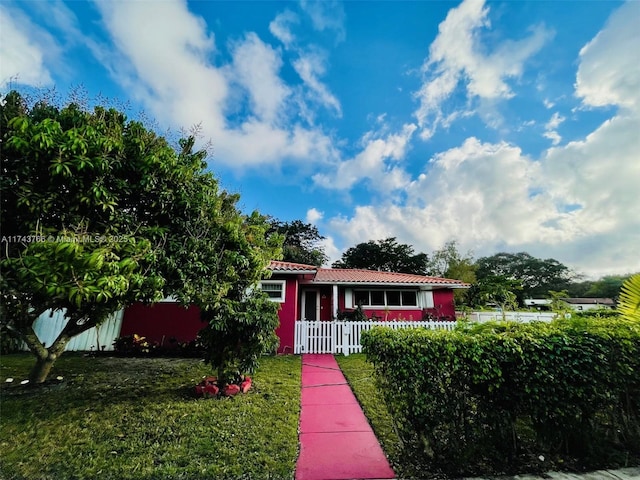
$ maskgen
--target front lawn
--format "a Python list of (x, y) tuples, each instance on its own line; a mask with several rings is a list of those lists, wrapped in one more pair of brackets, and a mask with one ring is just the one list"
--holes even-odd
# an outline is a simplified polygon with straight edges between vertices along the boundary
[[(0, 360), (1, 403), (0, 409), (0, 478), (7, 479), (234, 479), (293, 479), (298, 449), (298, 425), (300, 405), (300, 356), (265, 357), (253, 378), (253, 386), (248, 394), (220, 400), (196, 399), (191, 394), (192, 386), (211, 370), (200, 360), (190, 359), (89, 357), (79, 354), (65, 354), (55, 365), (50, 378), (64, 377), (61, 382), (49, 381), (45, 386), (25, 387), (17, 385), (28, 373), (34, 358), (26, 354), (4, 355)], [(8, 376), (15, 379), (13, 384), (3, 383)]]

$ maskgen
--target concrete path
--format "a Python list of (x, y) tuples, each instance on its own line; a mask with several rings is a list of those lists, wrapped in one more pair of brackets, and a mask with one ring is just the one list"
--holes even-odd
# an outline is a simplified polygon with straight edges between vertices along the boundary
[(336, 480), (393, 479), (395, 476), (382, 449), (335, 359), (332, 355), (303, 354), (302, 359), (302, 384), (300, 426), (300, 452), (296, 469), (296, 480)]

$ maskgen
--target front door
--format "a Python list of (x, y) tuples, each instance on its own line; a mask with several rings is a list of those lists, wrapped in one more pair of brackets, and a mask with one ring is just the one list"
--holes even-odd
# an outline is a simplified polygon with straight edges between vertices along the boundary
[(309, 321), (315, 321), (319, 320), (320, 307), (319, 290), (305, 290), (302, 294), (302, 305), (303, 319)]

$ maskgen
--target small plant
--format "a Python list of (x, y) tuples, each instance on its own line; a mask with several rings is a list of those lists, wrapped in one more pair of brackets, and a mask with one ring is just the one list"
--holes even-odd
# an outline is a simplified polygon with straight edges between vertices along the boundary
[(150, 353), (158, 348), (157, 342), (151, 343), (144, 337), (137, 334), (134, 334), (118, 338), (113, 344), (115, 351), (120, 354), (135, 356), (144, 355), (149, 355)]
[(336, 316), (337, 320), (348, 321), (368, 321), (367, 317), (362, 308), (362, 305), (359, 304), (354, 310), (346, 310), (341, 312), (339, 311)]

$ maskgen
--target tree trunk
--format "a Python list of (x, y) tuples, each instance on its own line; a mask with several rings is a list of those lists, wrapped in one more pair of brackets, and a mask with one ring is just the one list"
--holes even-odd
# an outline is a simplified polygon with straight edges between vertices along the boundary
[(70, 337), (61, 333), (51, 347), (47, 348), (38, 349), (38, 353), (34, 352), (37, 358), (36, 362), (29, 375), (29, 379), (31, 383), (43, 383), (47, 378), (55, 362), (62, 354), (66, 346), (70, 339)]

